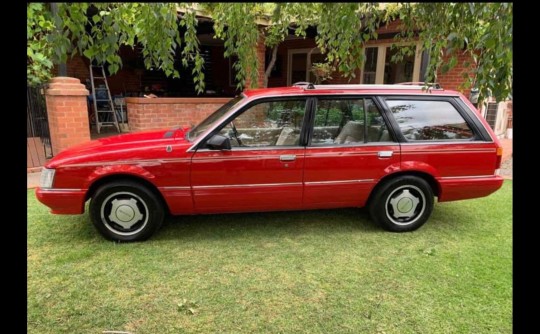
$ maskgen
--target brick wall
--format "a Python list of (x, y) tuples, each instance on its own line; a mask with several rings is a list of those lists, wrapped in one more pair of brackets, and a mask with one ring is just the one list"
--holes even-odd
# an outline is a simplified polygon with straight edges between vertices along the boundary
[(197, 124), (211, 113), (229, 101), (231, 98), (130, 98), (126, 98), (128, 116), (130, 131), (134, 132), (146, 130), (171, 128), (177, 126), (186, 127)]
[[(458, 61), (455, 67), (451, 70), (444, 74), (440, 73), (439, 72), (437, 82), (445, 89), (459, 91), (463, 93), (467, 98), (470, 93), (470, 89), (460, 89), (460, 85), (465, 81), (464, 74), (470, 76), (474, 75), (473, 71), (475, 66), (472, 58), (469, 54), (462, 53), (458, 55)], [(468, 62), (472, 65), (467, 69), (465, 66), (464, 62)], [(445, 56), (445, 60), (448, 60), (449, 57)]]

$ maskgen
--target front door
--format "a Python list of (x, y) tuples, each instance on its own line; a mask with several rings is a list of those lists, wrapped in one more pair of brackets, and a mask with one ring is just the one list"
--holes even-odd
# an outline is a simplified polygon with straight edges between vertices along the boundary
[(364, 206), (370, 192), (378, 180), (394, 168), (399, 168), (400, 158), (400, 146), (394, 140), (374, 100), (368, 97), (331, 97), (318, 99), (315, 110), (314, 125), (312, 132), (310, 144), (306, 147), (304, 181), (304, 208)]
[(207, 213), (300, 209), (302, 204), (302, 182), (305, 148), (301, 142), (301, 135), (307, 103), (305, 98), (289, 98), (276, 101), (257, 101), (247, 106), (232, 119), (220, 126), (218, 133), (229, 138), (232, 146), (231, 150), (220, 151), (203, 148), (196, 151), (192, 158), (191, 178), (195, 211)]

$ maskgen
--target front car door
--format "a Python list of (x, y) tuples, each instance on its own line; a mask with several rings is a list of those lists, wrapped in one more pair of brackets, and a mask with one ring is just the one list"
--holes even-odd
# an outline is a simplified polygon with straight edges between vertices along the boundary
[(302, 204), (302, 179), (304, 164), (305, 147), (302, 142), (304, 120), (308, 106), (308, 99), (300, 97), (254, 101), (241, 109), (209, 135), (206, 140), (216, 133), (228, 137), (231, 143), (231, 150), (213, 150), (206, 148), (203, 141), (192, 157), (191, 178), (195, 212), (206, 213), (283, 210), (300, 209)]
[(369, 96), (358, 96), (344, 97), (331, 96), (317, 98), (310, 136), (310, 142), (306, 149), (304, 179), (304, 208), (324, 208), (358, 206), (364, 206), (371, 191), (381, 177), (400, 167), (400, 146), (394, 139), (393, 130), (387, 126), (386, 116), (382, 114), (377, 101)]

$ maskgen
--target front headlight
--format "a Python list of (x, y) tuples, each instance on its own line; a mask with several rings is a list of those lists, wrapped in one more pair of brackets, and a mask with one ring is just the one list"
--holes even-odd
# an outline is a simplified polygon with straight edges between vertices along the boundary
[(53, 182), (54, 181), (55, 169), (51, 169), (43, 168), (41, 172), (40, 183), (40, 188), (52, 188)]

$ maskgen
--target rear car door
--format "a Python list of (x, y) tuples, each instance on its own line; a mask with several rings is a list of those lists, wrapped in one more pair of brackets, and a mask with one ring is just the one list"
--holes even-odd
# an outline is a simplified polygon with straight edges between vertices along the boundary
[(369, 96), (352, 96), (346, 97), (332, 96), (318, 98), (314, 107), (309, 142), (306, 148), (304, 175), (304, 208), (324, 208), (358, 206), (364, 205), (372, 189), (382, 177), (394, 168), (399, 168), (400, 156), (400, 146), (394, 139), (393, 129), (387, 126), (386, 115), (381, 114), (379, 103), (373, 98)]

